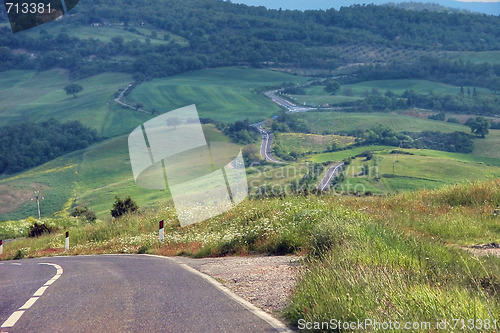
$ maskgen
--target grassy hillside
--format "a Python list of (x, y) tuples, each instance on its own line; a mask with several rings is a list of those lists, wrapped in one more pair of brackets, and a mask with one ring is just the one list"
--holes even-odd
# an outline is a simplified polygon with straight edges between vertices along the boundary
[(481, 64), (487, 62), (493, 64), (500, 64), (500, 51), (486, 51), (482, 52), (468, 52), (464, 55), (459, 58), (465, 61), (470, 61), (477, 64)]
[(74, 120), (78, 120), (87, 126), (96, 129), (102, 136), (111, 136), (128, 133), (151, 116), (128, 109), (122, 108), (113, 101), (115, 93), (120, 89), (127, 87), (132, 80), (130, 75), (117, 73), (106, 73), (85, 79), (74, 81), (85, 89), (75, 98), (67, 95), (63, 89), (70, 81), (67, 72), (62, 70), (50, 70), (45, 72), (25, 71), (12, 71), (0, 72), (0, 99), (2, 103), (0, 107), (0, 125), (5, 125), (24, 120), (39, 121), (48, 119), (52, 117), (62, 122)]
[(166, 78), (153, 80), (142, 84), (135, 88), (131, 94), (126, 99), (131, 104), (142, 103), (146, 109), (154, 109), (160, 112), (164, 112), (187, 105), (196, 104), (200, 117), (213, 119), (226, 122), (231, 122), (248, 118), (252, 121), (258, 121), (270, 116), (280, 109), (277, 105), (264, 96), (258, 93), (257, 89), (263, 89), (267, 87), (279, 86), (284, 82), (305, 82), (307, 78), (266, 70), (259, 70), (230, 67), (197, 71)]
[(327, 132), (336, 132), (362, 130), (366, 130), (374, 126), (381, 125), (388, 126), (397, 131), (408, 131), (412, 132), (427, 131), (434, 131), (449, 132), (460, 131), (470, 133), (470, 128), (464, 125), (447, 123), (441, 121), (437, 121), (419, 118), (393, 113), (372, 113), (338, 112), (310, 112), (306, 113), (294, 114), (293, 116), (306, 121), (312, 131), (319, 134)]
[[(332, 105), (341, 104), (362, 99), (364, 93), (371, 93), (373, 89), (377, 89), (382, 94), (389, 90), (398, 95), (402, 94), (405, 90), (413, 90), (420, 94), (429, 94), (431, 91), (438, 94), (448, 94), (455, 95), (460, 93), (460, 87), (442, 83), (425, 80), (407, 79), (400, 79), (396, 80), (384, 80), (366, 81), (354, 84), (341, 85), (340, 89), (335, 95), (331, 95), (324, 90), (324, 86), (316, 85), (306, 86), (304, 95), (290, 95), (291, 99), (300, 104), (312, 105), (310, 104), (319, 105), (328, 104)], [(352, 96), (343, 96), (344, 89), (348, 89), (352, 92)], [(478, 91), (486, 91), (488, 90), (478, 88)]]
[[(5, 178), (0, 180), (0, 201), (7, 203), (0, 211), (0, 220), (18, 219), (30, 216), (37, 216), (36, 202), (30, 200), (34, 190), (38, 190), (45, 199), (41, 201), (42, 215), (47, 216), (54, 214), (64, 216), (75, 206), (87, 206), (97, 213), (98, 217), (104, 217), (108, 215), (116, 196), (122, 197), (131, 196), (141, 207), (155, 206), (160, 202), (167, 202), (169, 198), (169, 191), (149, 190), (138, 187), (134, 181), (129, 157), (128, 144), (128, 135), (113, 138), (92, 146), (84, 150), (67, 155), (36, 168), (20, 174)], [(208, 142), (225, 142), (237, 152), (239, 147), (228, 142), (228, 138), (221, 134), (211, 125), (204, 125), (204, 131)]]
[[(464, 160), (450, 153), (442, 154), (436, 151), (403, 150), (414, 155), (397, 154), (390, 154), (393, 149), (377, 151), (372, 160), (368, 161), (364, 158), (355, 158), (345, 171), (346, 179), (342, 186), (351, 188), (351, 194), (356, 188), (356, 191), (369, 191), (373, 193), (388, 193), (392, 192), (414, 190), (423, 188), (434, 189), (447, 185), (461, 183), (468, 181), (482, 181), (500, 178), (499, 159), (496, 166), (487, 165), (472, 159)], [(368, 167), (368, 174), (363, 173), (363, 166)]]
[(302, 154), (307, 153), (312, 153), (323, 152), (331, 148), (333, 143), (340, 147), (345, 147), (354, 144), (355, 138), (353, 137), (334, 135), (320, 135), (300, 133), (278, 133), (274, 138), (273, 145), (279, 145), (284, 152), (288, 153), (293, 151), (294, 152)]

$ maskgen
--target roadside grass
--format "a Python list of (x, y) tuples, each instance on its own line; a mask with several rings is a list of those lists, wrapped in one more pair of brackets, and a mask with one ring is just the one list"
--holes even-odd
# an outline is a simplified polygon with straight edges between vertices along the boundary
[(155, 110), (161, 113), (196, 103), (198, 112), (201, 118), (207, 118), (227, 122), (232, 122), (248, 118), (252, 121), (258, 121), (270, 116), (280, 110), (279, 106), (266, 97), (256, 91), (260, 89), (280, 85), (284, 82), (305, 82), (308, 78), (266, 70), (231, 67), (202, 70), (178, 75), (166, 78), (156, 79), (143, 83), (135, 88), (126, 100), (130, 104), (142, 103), (147, 110)]
[[(420, 191), (410, 194), (402, 194), (387, 198), (375, 197), (299, 196), (259, 200), (247, 200), (237, 207), (221, 215), (191, 226), (179, 228), (173, 208), (163, 206), (115, 219), (99, 220), (92, 224), (63, 218), (64, 222), (46, 221), (66, 224), (58, 232), (33, 239), (18, 240), (5, 244), (1, 260), (17, 257), (106, 253), (151, 253), (197, 257), (259, 254), (279, 254), (298, 253), (306, 256), (306, 263), (300, 280), (285, 314), (291, 323), (297, 325), (299, 318), (311, 321), (328, 321), (332, 318), (347, 321), (371, 319), (380, 321), (419, 322), (440, 320), (445, 317), (484, 319), (496, 319), (500, 313), (500, 259), (492, 257), (475, 257), (455, 246), (479, 242), (484, 243), (500, 240), (499, 217), (492, 217), (492, 209), (500, 204), (500, 180), (492, 182), (455, 186), (433, 191)], [(156, 236), (159, 219), (165, 220), (165, 242), (160, 245)], [(64, 230), (70, 231), (70, 251), (64, 251)]]
[[(291, 323), (298, 325), (300, 319), (312, 322), (329, 322), (332, 318), (345, 322), (355, 322), (370, 319), (381, 323), (386, 322), (430, 322), (434, 325), (445, 318), (469, 318), (492, 321), (499, 317), (500, 307), (498, 299), (499, 272), (498, 259), (488, 258), (481, 261), (458, 249), (451, 249), (437, 242), (423, 242), (417, 238), (403, 236), (376, 224), (348, 225), (341, 223), (339, 227), (345, 229), (344, 234), (337, 236), (333, 248), (320, 260), (311, 260), (308, 265), (285, 313)], [(426, 328), (422, 327), (414, 331), (434, 331), (432, 327)], [(375, 327), (368, 327), (367, 331), (376, 331)], [(332, 330), (320, 329), (315, 331), (329, 332)], [(388, 330), (383, 331), (401, 331), (400, 329)]]
[(407, 131), (411, 132), (430, 131), (452, 132), (458, 131), (470, 133), (470, 128), (464, 125), (448, 123), (439, 121), (424, 119), (393, 113), (378, 113), (334, 112), (308, 112), (293, 114), (293, 116), (305, 120), (313, 133), (322, 134), (326, 132), (344, 132), (359, 130), (366, 130), (379, 125), (387, 126), (397, 131)]
[(289, 153), (293, 151), (302, 154), (323, 152), (331, 148), (332, 144), (337, 144), (339, 148), (348, 146), (354, 143), (355, 139), (354, 137), (341, 136), (337, 135), (323, 135), (299, 133), (279, 133), (274, 135), (274, 140), (273, 144), (279, 145), (285, 152)]

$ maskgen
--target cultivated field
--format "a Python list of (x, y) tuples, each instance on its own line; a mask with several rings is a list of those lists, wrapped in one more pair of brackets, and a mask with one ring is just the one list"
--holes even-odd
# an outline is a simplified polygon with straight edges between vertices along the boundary
[(268, 87), (279, 86), (284, 82), (305, 82), (307, 78), (265, 70), (259, 70), (230, 67), (204, 70), (173, 76), (168, 78), (151, 80), (136, 87), (126, 100), (131, 104), (142, 103), (146, 109), (150, 110), (154, 109), (161, 113), (192, 104), (196, 104), (200, 117), (213, 119), (226, 122), (231, 122), (248, 118), (252, 121), (258, 121), (270, 116), (280, 110), (277, 105), (257, 91)]
[(470, 132), (470, 128), (463, 125), (418, 118), (394, 113), (366, 113), (344, 112), (309, 112), (296, 114), (293, 116), (306, 121), (311, 129), (314, 133), (322, 134), (326, 132), (346, 132), (358, 130), (366, 130), (374, 126), (382, 125), (387, 126), (397, 131), (407, 131), (411, 132), (428, 131), (455, 132), (454, 131)]

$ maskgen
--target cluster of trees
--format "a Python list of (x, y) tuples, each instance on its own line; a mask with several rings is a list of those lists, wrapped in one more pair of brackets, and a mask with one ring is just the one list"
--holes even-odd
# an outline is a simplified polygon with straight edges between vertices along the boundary
[(256, 127), (252, 126), (251, 125), (248, 118), (244, 119), (246, 120), (241, 121), (237, 121), (231, 124), (223, 124), (219, 123), (218, 129), (222, 129), (223, 133), (229, 137), (235, 142), (242, 144), (248, 144), (256, 141), (259, 136), (259, 132)]
[(471, 136), (462, 132), (444, 133), (436, 131), (408, 132), (398, 132), (386, 126), (376, 126), (364, 131), (355, 131), (348, 134), (356, 136), (356, 145), (360, 146), (369, 145), (383, 145), (407, 148), (428, 149), (461, 153), (470, 153), (473, 149), (473, 142)]
[(305, 120), (295, 117), (291, 114), (288, 114), (283, 110), (278, 113), (271, 126), (272, 132), (288, 132), (307, 133), (311, 133), (309, 126)]
[(225, 123), (208, 118), (200, 119), (202, 123), (206, 124), (210, 123), (215, 125), (218, 130), (222, 131), (225, 135), (229, 137), (235, 142), (243, 145), (255, 142), (259, 137), (260, 134), (258, 130), (255, 126), (251, 126), (249, 119), (247, 118), (242, 121), (237, 121), (233, 123)]
[(395, 61), (383, 64), (361, 66), (356, 76), (347, 76), (340, 79), (343, 83), (350, 83), (371, 80), (400, 79), (422, 79), (446, 83), (456, 85), (474, 87), (484, 87), (496, 92), (500, 92), (500, 64), (491, 64), (489, 63), (477, 64), (460, 60), (452, 61), (448, 59), (441, 59), (430, 56), (424, 56), (412, 62), (399, 62)]
[(461, 87), (468, 92), (464, 93), (457, 91), (456, 95), (448, 94), (439, 94), (431, 91), (429, 94), (422, 94), (412, 90), (405, 90), (400, 96), (389, 90), (382, 94), (378, 89), (373, 88), (371, 92), (366, 92), (364, 99), (358, 102), (352, 102), (344, 103), (344, 106), (352, 107), (352, 111), (363, 112), (382, 111), (399, 110), (407, 108), (420, 108), (429, 110), (442, 111), (443, 113), (430, 117), (430, 119), (443, 120), (442, 118), (445, 112), (452, 113), (469, 113), (485, 115), (495, 115), (500, 114), (500, 95), (484, 92), (480, 92), (473, 88), (469, 87), (465, 89)]
[[(167, 31), (182, 38), (172, 38), (167, 34), (164, 43), (152, 43), (150, 38), (157, 38), (156, 32), (129, 41), (117, 36), (110, 40), (84, 39), (70, 36), (66, 31), (53, 35), (42, 28), (37, 32), (12, 35), (7, 27), (2, 28), (0, 35), (0, 70), (28, 68), (47, 69), (54, 67), (66, 68), (79, 75), (90, 75), (104, 71), (133, 72), (138, 80), (155, 76), (164, 76), (200, 68), (241, 64), (260, 65), (266, 63), (278, 63), (294, 66), (333, 69), (346, 59), (341, 59), (331, 52), (331, 45), (379, 45), (385, 47), (410, 48), (428, 50), (458, 50), (471, 51), (498, 50), (500, 46), (500, 26), (498, 17), (457, 13), (437, 13), (410, 11), (385, 6), (359, 5), (324, 11), (292, 11), (268, 10), (263, 7), (251, 7), (220, 0), (160, 0), (156, 1), (88, 0), (84, 6), (77, 6), (71, 11), (72, 15), (51, 24), (88, 26), (93, 23), (123, 25), (128, 31), (139, 32), (134, 28), (144, 25), (155, 30)], [(404, 62), (402, 70), (396, 66), (384, 68), (386, 75), (394, 71), (417, 76), (421, 70), (426, 76), (440, 77), (442, 70), (428, 71), (428, 66), (421, 68), (417, 66), (407, 69)], [(458, 76), (468, 80), (464, 73), (446, 72), (445, 80)], [(360, 77), (373, 76), (381, 70), (367, 68)], [(474, 81), (488, 81), (477, 79), (477, 75), (469, 78)], [(464, 84), (480, 86), (479, 82), (469, 83)], [(13, 50), (27, 50), (24, 54)], [(0, 18), (6, 20), (5, 12)]]
[(77, 121), (68, 122), (64, 124), (52, 119), (40, 123), (24, 122), (17, 124), (0, 128), (0, 174), (7, 173), (13, 173), (21, 171), (37, 166), (73, 151), (85, 148), (101, 139), (95, 130), (87, 128)]

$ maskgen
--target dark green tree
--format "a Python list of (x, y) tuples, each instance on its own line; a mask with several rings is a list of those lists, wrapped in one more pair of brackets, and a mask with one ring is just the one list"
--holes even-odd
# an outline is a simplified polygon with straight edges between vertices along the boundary
[(73, 95), (74, 98), (76, 98), (79, 92), (83, 91), (83, 87), (80, 85), (75, 83), (71, 83), (64, 87), (64, 89), (67, 95)]
[(489, 133), (489, 128), (490, 130), (491, 125), (490, 121), (487, 118), (483, 117), (476, 117), (474, 118), (470, 118), (466, 123), (471, 129), (472, 133), (483, 138)]
[(115, 197), (115, 203), (113, 204), (113, 208), (111, 209), (111, 213), (112, 217), (116, 218), (121, 216), (125, 214), (131, 213), (137, 211), (139, 207), (138, 206), (131, 198), (129, 195), (126, 199), (122, 199), (118, 197)]
[(324, 89), (325, 91), (333, 95), (334, 94), (340, 89), (340, 84), (336, 81), (331, 80), (327, 82)]

